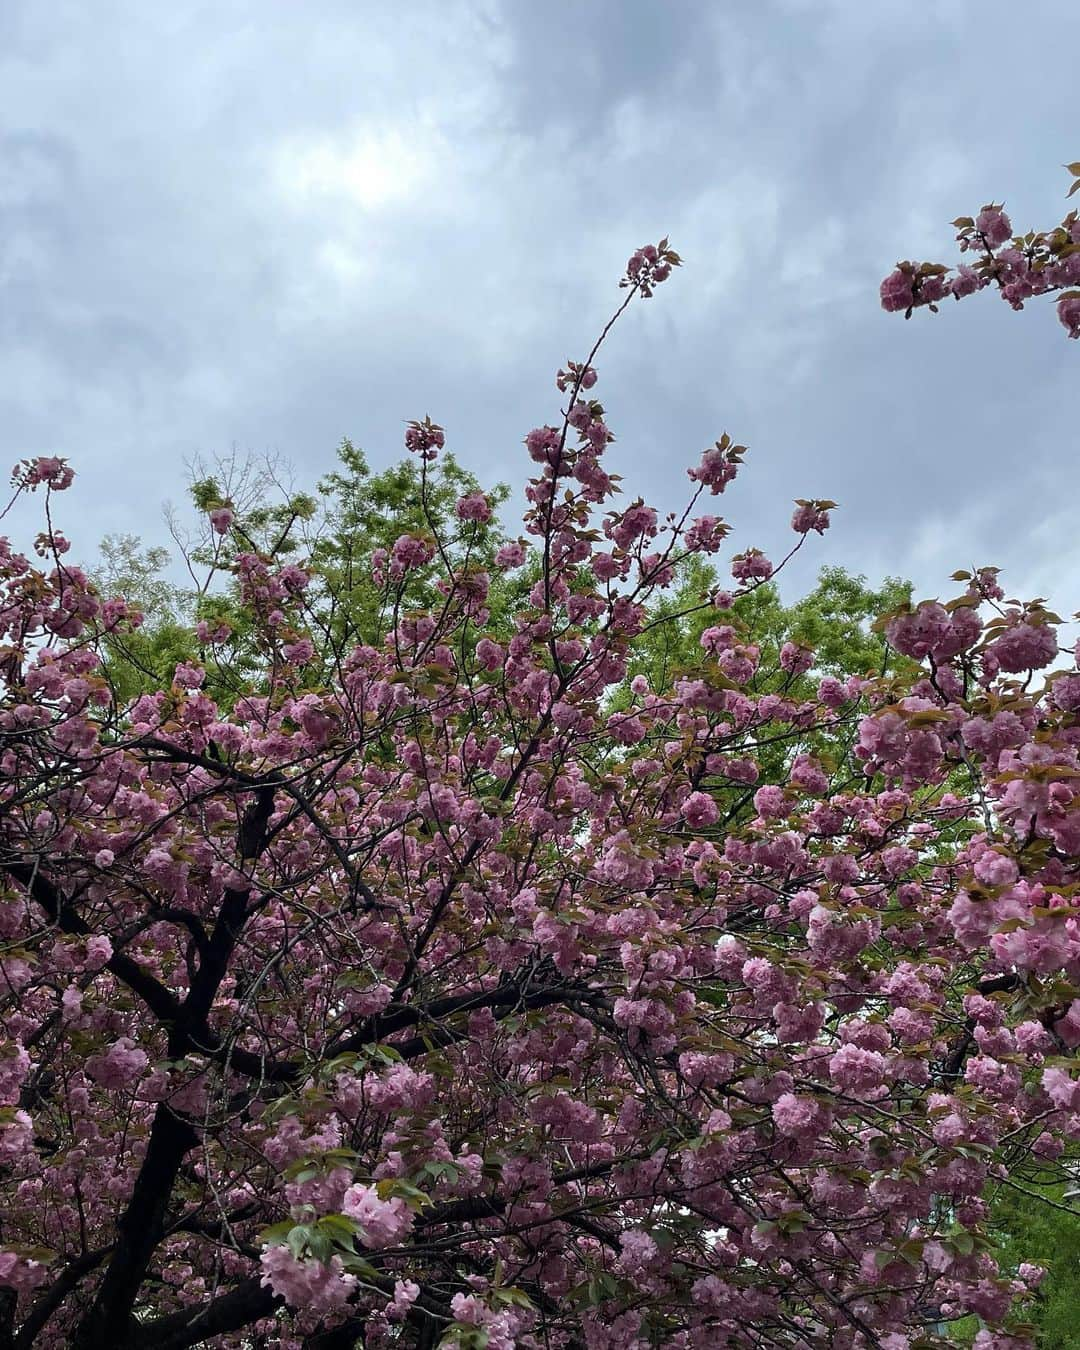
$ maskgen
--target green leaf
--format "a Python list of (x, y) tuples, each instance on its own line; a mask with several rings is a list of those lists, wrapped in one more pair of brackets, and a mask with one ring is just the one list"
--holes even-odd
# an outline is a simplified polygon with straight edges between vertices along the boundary
[(376, 1192), (380, 1200), (384, 1201), (395, 1197), (404, 1199), (411, 1208), (418, 1210), (432, 1204), (430, 1196), (416, 1186), (402, 1178), (386, 1178), (376, 1182)]
[(354, 1239), (360, 1231), (360, 1225), (349, 1217), (339, 1213), (332, 1213), (323, 1216), (319, 1219), (316, 1227), (336, 1244), (349, 1248), (353, 1247)]
[(345, 1271), (368, 1280), (379, 1279), (382, 1273), (366, 1259), (352, 1252), (343, 1252), (338, 1254)]
[(491, 1290), (491, 1298), (498, 1302), (507, 1303), (517, 1307), (530, 1308), (534, 1306), (523, 1290), (515, 1286), (509, 1287), (497, 1287)]

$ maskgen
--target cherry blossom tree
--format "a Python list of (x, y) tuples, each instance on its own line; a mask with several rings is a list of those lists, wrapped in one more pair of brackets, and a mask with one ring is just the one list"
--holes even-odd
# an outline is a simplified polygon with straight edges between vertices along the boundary
[[(473, 546), (493, 511), (483, 491), (463, 494), (444, 526), (406, 531), (366, 560), (384, 636), (314, 657), (321, 604), (303, 560), (235, 536), (227, 502), (206, 501), (258, 663), (246, 688), (219, 702), (211, 673), (228, 625), (198, 621), (201, 658), (179, 662), (169, 683), (124, 702), (101, 657), (142, 621), (123, 597), (98, 594), (55, 523), (53, 497), (73, 481), (63, 459), (23, 462), (15, 491), (43, 493), (47, 510), (35, 562), (5, 540), (0, 553), (0, 987), (5, 1022), (0, 1051), (0, 1347), (452, 1347), (458, 1350), (704, 1350), (761, 1347), (915, 1350), (948, 1344), (948, 1324), (975, 1314), (980, 1350), (1030, 1345), (1025, 1309), (1042, 1271), (999, 1268), (986, 1230), (988, 1181), (1023, 1189), (1032, 1169), (1064, 1166), (1080, 1139), (1080, 929), (1074, 916), (1080, 854), (1080, 676), (1044, 603), (1007, 600), (992, 567), (958, 574), (955, 599), (897, 606), (881, 627), (899, 662), (846, 678), (821, 673), (809, 645), (785, 642), (772, 671), (737, 605), (829, 522), (829, 501), (798, 500), (781, 562), (746, 548), (730, 561), (730, 582), (673, 608), (661, 603), (694, 560), (720, 558), (728, 531), (713, 503), (735, 479), (746, 449), (723, 434), (690, 469), (687, 508), (666, 518), (639, 499), (620, 503), (594, 361), (603, 341), (558, 374), (563, 413), (524, 439), (533, 468), (522, 537), (501, 542), (492, 563), (504, 578), (527, 572), (515, 613), (494, 622), (491, 575)], [(685, 623), (688, 609), (708, 617), (687, 667), (661, 683), (628, 668), (655, 625)], [(618, 313), (666, 280), (680, 260), (664, 240), (632, 255)], [(444, 448), (444, 430), (426, 418), (406, 430), (422, 484)]]

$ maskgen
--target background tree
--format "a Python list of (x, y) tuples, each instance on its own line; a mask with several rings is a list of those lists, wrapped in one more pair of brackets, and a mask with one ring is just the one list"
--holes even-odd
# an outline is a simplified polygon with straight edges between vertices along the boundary
[[(235, 553), (247, 551), (262, 559), (301, 559), (312, 583), (305, 588), (303, 617), (310, 630), (312, 677), (338, 663), (359, 642), (378, 641), (385, 622), (381, 593), (371, 580), (370, 559), (375, 550), (389, 548), (403, 532), (441, 539), (449, 551), (458, 548), (455, 503), (481, 494), (479, 482), (447, 453), (435, 463), (408, 458), (374, 475), (363, 452), (346, 439), (338, 449), (339, 466), (319, 481), (313, 493), (296, 490), (292, 471), (281, 461), (227, 456), (209, 466), (198, 460), (190, 468), (189, 498), (197, 514), (191, 524), (170, 509), (167, 517), (178, 556), (159, 546), (145, 547), (135, 536), (107, 537), (101, 545), (102, 562), (93, 575), (104, 594), (121, 595), (144, 616), (137, 630), (105, 634), (103, 651), (111, 682), (122, 700), (162, 687), (179, 661), (205, 660), (209, 686), (226, 706), (259, 683), (263, 659), (231, 566)], [(495, 571), (492, 558), (504, 540), (496, 516), (509, 491), (500, 483), (490, 493), (491, 521), (470, 526), (461, 562)], [(434, 562), (410, 577), (407, 604), (431, 604), (436, 570)], [(186, 586), (167, 579), (179, 567), (188, 575)], [(496, 574), (493, 587), (505, 584)]]

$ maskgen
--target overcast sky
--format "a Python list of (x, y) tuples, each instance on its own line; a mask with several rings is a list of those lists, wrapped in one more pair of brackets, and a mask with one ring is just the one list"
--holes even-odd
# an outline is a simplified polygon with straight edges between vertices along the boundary
[(1006, 567), (1010, 593), (1050, 595), (1064, 610), (1080, 607), (1077, 426), (1080, 343), (1068, 342), (1047, 299), (1016, 315), (990, 294), (905, 322), (878, 309), (877, 284), (899, 257), (954, 259), (950, 219), (1004, 197), (1017, 229), (1049, 227), (1066, 211), (1064, 163), (1080, 157), (1077, 106), (1078, 0), (968, 3), (964, 0), (514, 0), (462, 3), (266, 0), (0, 0), (0, 448), (10, 462), (27, 454), (66, 454), (80, 477), (59, 515), (85, 556), (108, 531), (162, 540), (161, 503), (182, 497), (185, 459), (230, 451), (280, 454), (310, 483), (349, 435), (379, 468), (399, 457), (404, 420), (429, 413), (446, 426), (450, 446), (484, 480), (524, 481), (523, 433), (558, 414), (553, 374), (567, 356), (582, 357), (620, 296), (616, 283), (632, 247), (668, 234), (686, 266), (623, 322), (602, 355), (598, 390), (619, 440), (612, 453), (628, 491), (674, 508), (687, 486), (683, 471), (724, 429), (751, 447), (746, 472), (723, 503), (738, 545), (782, 551), (793, 496), (829, 496), (843, 503), (831, 534), (813, 542), (799, 584), (825, 562), (914, 578), (921, 594), (943, 593), (952, 569), (990, 561)]

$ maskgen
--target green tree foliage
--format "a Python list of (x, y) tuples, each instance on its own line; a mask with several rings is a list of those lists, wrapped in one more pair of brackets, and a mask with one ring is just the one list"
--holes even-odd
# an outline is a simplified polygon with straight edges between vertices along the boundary
[[(331, 666), (358, 643), (379, 641), (388, 617), (382, 610), (382, 593), (371, 580), (370, 557), (379, 548), (389, 549), (402, 533), (428, 535), (458, 566), (486, 568), (493, 574), (493, 604), (506, 606), (510, 599), (501, 594), (493, 556), (504, 537), (496, 515), (509, 493), (501, 484), (487, 494), (493, 510), (492, 522), (463, 529), (453, 510), (458, 499), (481, 490), (478, 481), (447, 452), (434, 467), (410, 458), (375, 474), (362, 451), (346, 439), (338, 450), (338, 466), (318, 482), (315, 493), (294, 490), (289, 473), (278, 462), (221, 458), (211, 467), (193, 464), (188, 494), (196, 516), (192, 526), (171, 510), (167, 516), (177, 556), (162, 547), (146, 547), (135, 535), (111, 536), (104, 540), (96, 579), (104, 593), (123, 595), (145, 615), (138, 632), (108, 639), (107, 666), (118, 690), (128, 699), (167, 684), (177, 663), (198, 658), (207, 664), (210, 691), (227, 706), (257, 683), (261, 654), (239, 598), (236, 577), (222, 561), (239, 549), (263, 558), (292, 559), (314, 577), (306, 597), (308, 627), (321, 638), (313, 660)], [(434, 602), (435, 562), (411, 575), (407, 603), (420, 609)], [(210, 628), (226, 625), (230, 636), (208, 649), (198, 645), (191, 628), (201, 620)], [(227, 510), (232, 517), (224, 534), (211, 525), (211, 512)], [(186, 571), (186, 585), (168, 579), (178, 564)]]
[[(904, 660), (889, 652), (884, 638), (870, 627), (879, 614), (903, 603), (911, 594), (910, 583), (889, 576), (876, 588), (870, 586), (865, 576), (852, 574), (840, 567), (823, 567), (814, 588), (795, 604), (785, 606), (775, 585), (768, 583), (737, 599), (729, 614), (719, 613), (708, 599), (721, 585), (714, 569), (699, 557), (691, 557), (679, 588), (656, 607), (653, 622), (635, 646), (634, 674), (645, 674), (654, 690), (668, 689), (681, 670), (693, 665), (704, 629), (719, 623), (730, 623), (762, 651), (758, 688), (784, 688), (795, 694), (823, 675), (880, 674)], [(815, 659), (810, 675), (790, 680), (780, 668), (780, 650), (789, 641), (815, 649)], [(686, 614), (679, 626), (664, 621), (677, 612)]]
[(110, 639), (105, 646), (105, 660), (119, 698), (129, 700), (159, 685), (161, 675), (195, 654), (188, 619), (192, 607), (187, 592), (167, 579), (172, 555), (162, 546), (145, 546), (136, 535), (107, 535), (100, 545), (101, 560), (94, 577), (101, 594), (126, 596), (146, 616), (141, 628)]
[[(1043, 1266), (1048, 1271), (1029, 1315), (1038, 1329), (1037, 1344), (1047, 1350), (1080, 1350), (1080, 1213), (1068, 1187), (1061, 1183), (1034, 1182), (1003, 1184), (991, 1195), (991, 1229), (998, 1239), (997, 1253), (1002, 1268), (1015, 1270), (1025, 1262)], [(976, 1318), (965, 1318), (952, 1329), (958, 1344), (971, 1346), (979, 1328)]]
[[(492, 522), (478, 529), (459, 530), (455, 515), (456, 501), (481, 489), (475, 477), (444, 451), (435, 467), (410, 457), (377, 474), (372, 474), (363, 452), (346, 439), (338, 450), (340, 467), (323, 478), (317, 487), (322, 505), (315, 527), (302, 535), (309, 548), (307, 565), (317, 578), (317, 597), (314, 603), (321, 630), (335, 653), (342, 654), (358, 642), (380, 642), (384, 630), (379, 591), (371, 580), (370, 557), (377, 548), (391, 549), (396, 538), (403, 533), (429, 536), (461, 567), (476, 566), (499, 577), (493, 556), (505, 537), (498, 523), (498, 511), (510, 494), (502, 483), (487, 495), (493, 511)], [(435, 580), (438, 570), (435, 560), (410, 579), (409, 601), (419, 609), (436, 603)]]

